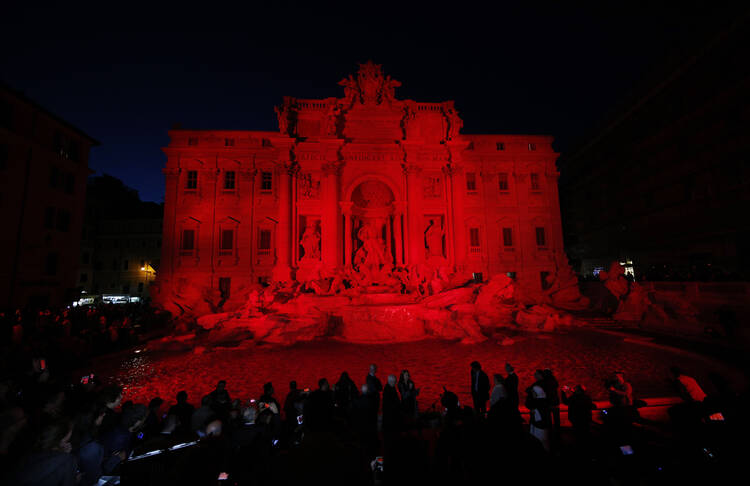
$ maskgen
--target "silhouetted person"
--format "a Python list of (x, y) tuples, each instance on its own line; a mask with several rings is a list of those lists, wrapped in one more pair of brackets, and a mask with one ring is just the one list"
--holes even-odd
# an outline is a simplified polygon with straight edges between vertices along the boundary
[(504, 384), (508, 398), (509, 407), (518, 410), (519, 404), (519, 395), (518, 390), (519, 382), (517, 374), (515, 373), (512, 365), (506, 362), (505, 369), (507, 374), (504, 381)]
[(377, 447), (378, 442), (377, 435), (377, 409), (374, 409), (375, 403), (371, 396), (367, 384), (363, 384), (361, 388), (361, 395), (354, 401), (352, 411), (354, 428), (367, 457), (374, 457)]
[(275, 404), (278, 413), (281, 409), (280, 405), (274, 396), (274, 390), (273, 386), (271, 382), (268, 382), (263, 385), (263, 393), (258, 401), (264, 403), (269, 404)]
[(367, 396), (371, 399), (373, 404), (372, 409), (375, 416), (375, 420), (377, 423), (377, 416), (380, 406), (380, 393), (383, 388), (381, 382), (376, 376), (377, 368), (376, 364), (371, 364), (369, 368), (369, 372), (364, 383), (367, 385)]
[(417, 400), (416, 400), (420, 390), (416, 386), (410, 375), (409, 370), (402, 370), (398, 383), (398, 388), (401, 398), (402, 409), (405, 417), (410, 420), (413, 420), (417, 418), (418, 411), (417, 406)]
[(191, 430), (191, 420), (192, 416), (195, 411), (195, 407), (187, 402), (188, 396), (186, 391), (183, 390), (178, 392), (176, 396), (177, 403), (171, 407), (168, 412), (168, 415), (174, 415), (178, 418), (179, 424), (178, 428), (180, 432), (186, 433)]
[[(529, 433), (538, 440), (540, 441), (545, 451), (550, 451), (550, 439), (551, 417), (548, 401), (540, 379), (536, 383), (527, 389), (527, 398), (525, 404), (530, 413), (529, 424)], [(541, 376), (541, 372), (539, 369), (535, 375)]]
[(551, 369), (547, 368), (543, 370), (543, 379), (542, 384), (546, 394), (551, 413), (553, 429), (555, 434), (559, 433), (560, 423), (560, 409), (559, 384)]
[(354, 399), (356, 399), (359, 393), (355, 384), (346, 371), (341, 373), (341, 374), (339, 379), (334, 386), (334, 398), (337, 406), (343, 414), (348, 415), (351, 411), (352, 406)]
[(568, 420), (570, 421), (576, 440), (579, 445), (584, 445), (589, 442), (592, 419), (592, 411), (597, 408), (583, 386), (579, 384), (571, 391), (567, 386), (562, 388), (561, 393), (562, 402), (568, 407)]
[(334, 402), (333, 393), (326, 378), (321, 378), (318, 382), (319, 388), (312, 392), (305, 404), (304, 409), (304, 425), (312, 430), (323, 430), (330, 426), (333, 418), (334, 408)]
[(384, 434), (389, 434), (398, 431), (399, 427), (399, 419), (401, 407), (401, 404), (396, 387), (397, 381), (395, 375), (389, 375), (383, 391), (383, 430)]
[(209, 393), (211, 401), (211, 405), (218, 417), (223, 420), (227, 420), (231, 406), (231, 399), (226, 387), (226, 380), (220, 380), (217, 384), (216, 389)]
[(289, 391), (284, 402), (284, 409), (285, 419), (289, 423), (296, 423), (297, 417), (299, 415), (297, 407), (297, 403), (302, 399), (302, 392), (297, 387), (296, 381), (291, 381), (289, 385)]
[(481, 417), (486, 411), (486, 404), (489, 399), (490, 384), (489, 379), (486, 373), (482, 371), (480, 363), (477, 361), (471, 362), (471, 391), (473, 402), (475, 412)]

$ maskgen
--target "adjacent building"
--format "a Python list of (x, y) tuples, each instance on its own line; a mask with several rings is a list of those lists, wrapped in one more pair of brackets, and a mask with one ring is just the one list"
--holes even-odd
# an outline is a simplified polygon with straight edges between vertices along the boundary
[(591, 275), (614, 260), (631, 263), (637, 278), (659, 279), (748, 279), (750, 275), (750, 172), (748, 164), (750, 149), (750, 64), (746, 61), (750, 31), (746, 15), (689, 54), (679, 66), (656, 80), (579, 148), (561, 158), (560, 189), (568, 254), (580, 265), (581, 273)]
[(99, 143), (77, 128), (41, 107), (22, 94), (0, 84), (0, 205), (3, 216), (4, 230), (0, 232), (0, 250), (4, 256), (0, 264), (0, 296), (3, 307), (17, 308), (28, 305), (37, 307), (56, 306), (70, 302), (76, 295), (79, 256), (87, 178), (91, 172), (88, 167), (89, 150)]
[(451, 268), (473, 273), (478, 280), (500, 273), (508, 274), (529, 291), (541, 291), (545, 277), (567, 262), (564, 255), (557, 187), (556, 154), (550, 136), (461, 134), (462, 121), (452, 101), (432, 103), (396, 99), (395, 90), (401, 83), (382, 73), (381, 67), (370, 62), (339, 83), (345, 90), (342, 98), (312, 99), (286, 98), (277, 109), (279, 131), (172, 130), (167, 148), (165, 208), (162, 256), (158, 279), (163, 303), (198, 286), (228, 299), (234, 289), (260, 282), (303, 280), (340, 271), (359, 273), (365, 283), (377, 286), (379, 279), (393, 267)]
[(160, 264), (162, 241), (163, 206), (157, 203), (141, 201), (136, 191), (126, 186), (120, 180), (108, 175), (102, 175), (90, 180), (87, 194), (85, 226), (81, 250), (78, 280), (83, 296), (117, 302), (148, 300), (150, 284), (155, 280)]

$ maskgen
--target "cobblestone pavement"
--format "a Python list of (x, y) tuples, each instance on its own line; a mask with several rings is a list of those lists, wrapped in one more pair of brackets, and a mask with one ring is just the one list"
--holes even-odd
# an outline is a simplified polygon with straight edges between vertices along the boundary
[(316, 388), (319, 377), (326, 377), (333, 386), (342, 371), (346, 370), (358, 385), (362, 383), (370, 363), (378, 363), (378, 376), (384, 384), (388, 374), (398, 374), (401, 369), (408, 369), (420, 390), (419, 409), (425, 410), (438, 400), (443, 386), (457, 393), (462, 403), (470, 404), (469, 385), (469, 363), (477, 359), (488, 374), (503, 372), (505, 362), (513, 363), (519, 376), (521, 392), (532, 383), (534, 369), (549, 367), (554, 371), (561, 385), (584, 384), (596, 400), (607, 399), (602, 383), (614, 370), (623, 370), (633, 386), (637, 398), (675, 395), (668, 382), (669, 366), (677, 365), (697, 379), (709, 393), (713, 389), (707, 377), (711, 371), (722, 373), (733, 383), (741, 384), (741, 375), (732, 368), (712, 359), (661, 347), (647, 346), (622, 337), (585, 330), (574, 330), (552, 334), (525, 334), (514, 336), (514, 344), (505, 346), (493, 339), (475, 346), (435, 340), (400, 344), (366, 345), (329, 341), (311, 342), (288, 347), (257, 346), (249, 342), (235, 348), (217, 348), (204, 353), (131, 351), (99, 359), (95, 364), (95, 372), (107, 379), (118, 382), (126, 388), (125, 398), (142, 402), (159, 395), (170, 404), (179, 390), (187, 389), (191, 403), (198, 404), (201, 396), (211, 391), (219, 379), (227, 379), (227, 388), (233, 398), (249, 399), (261, 395), (263, 382), (273, 381), (278, 400), (283, 401), (290, 380), (295, 379), (300, 387)]

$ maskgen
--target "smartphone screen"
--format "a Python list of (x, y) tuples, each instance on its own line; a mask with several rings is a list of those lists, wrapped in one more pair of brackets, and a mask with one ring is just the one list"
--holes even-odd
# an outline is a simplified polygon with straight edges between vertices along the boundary
[(218, 480), (227, 480), (228, 478), (228, 473), (224, 472), (220, 472), (222, 473), (219, 473)]
[(629, 445), (624, 445), (619, 447), (623, 455), (632, 455), (634, 452), (631, 446)]

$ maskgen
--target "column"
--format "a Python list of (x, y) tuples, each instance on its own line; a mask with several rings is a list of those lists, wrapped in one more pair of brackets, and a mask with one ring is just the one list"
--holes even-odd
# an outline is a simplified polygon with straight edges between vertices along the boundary
[(340, 171), (340, 165), (336, 162), (330, 162), (323, 165), (322, 169), (323, 173), (323, 177), (321, 187), (321, 197), (322, 201), (321, 216), (321, 255), (324, 268), (331, 270), (339, 266), (339, 261), (337, 257), (339, 240), (338, 236), (339, 216), (337, 201), (338, 199), (338, 178)]
[(393, 258), (391, 250), (391, 217), (390, 215), (385, 219), (386, 225), (386, 253), (388, 254), (388, 258), (393, 264)]
[(403, 168), (407, 179), (407, 219), (408, 245), (407, 253), (409, 257), (409, 264), (415, 264), (423, 262), (425, 254), (424, 241), (422, 209), (421, 187), (418, 174), (421, 170), (418, 166), (409, 164), (404, 164)]
[(462, 269), (465, 264), (467, 256), (466, 233), (464, 210), (465, 206), (465, 195), (466, 187), (465, 176), (463, 168), (455, 164), (449, 164), (446, 168), (446, 174), (451, 180), (451, 200), (453, 212), (453, 237), (456, 268)]
[(292, 179), (291, 175), (297, 167), (289, 163), (285, 163), (278, 171), (279, 188), (278, 207), (278, 219), (276, 235), (276, 264), (273, 271), (273, 280), (281, 282), (291, 282), (291, 275), (290, 258), (291, 250), (292, 210), (291, 185)]
[(351, 231), (351, 210), (353, 203), (351, 202), (339, 202), (344, 218), (344, 226), (343, 230), (344, 234), (344, 267), (347, 268), (351, 267), (352, 258), (351, 255), (352, 250)]
[(395, 209), (394, 214), (394, 237), (396, 248), (395, 247), (396, 261), (396, 265), (403, 265), (403, 251), (402, 228), (403, 202), (398, 201), (394, 206)]

